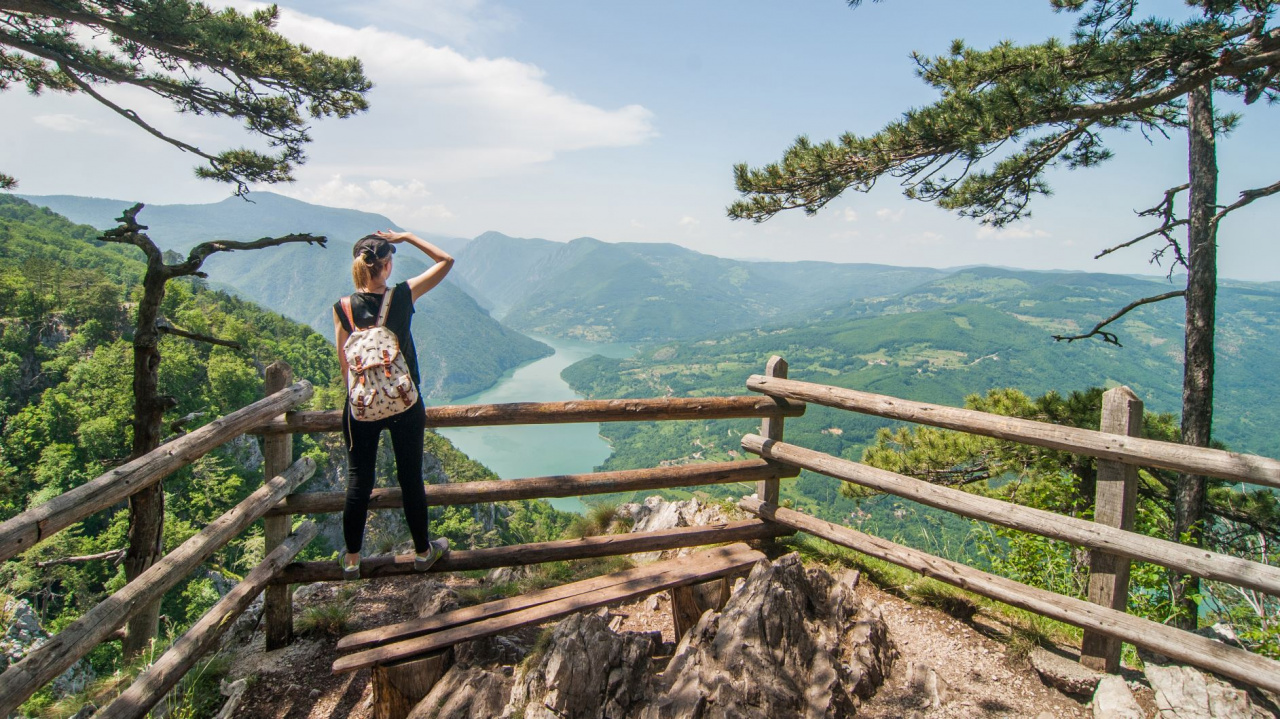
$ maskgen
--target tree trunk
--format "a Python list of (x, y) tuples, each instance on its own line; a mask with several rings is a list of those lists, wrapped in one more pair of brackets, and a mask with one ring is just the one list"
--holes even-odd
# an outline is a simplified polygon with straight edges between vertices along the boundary
[[(165, 285), (169, 277), (160, 257), (151, 257), (143, 283), (144, 291), (139, 305), (133, 343), (134, 357), (133, 391), (134, 395), (133, 444), (131, 458), (141, 457), (159, 446), (164, 411), (172, 405), (172, 398), (158, 396), (158, 370), (161, 358), (158, 348), (159, 334), (156, 327), (160, 305), (165, 295)], [(163, 552), (164, 489), (161, 481), (138, 492), (130, 497), (129, 543), (124, 562), (127, 581), (132, 581), (159, 559)], [(142, 610), (129, 621), (122, 648), (126, 660), (145, 650), (157, 631), (160, 603), (156, 602)]]
[[(1217, 211), (1217, 171), (1212, 88), (1204, 87), (1192, 91), (1188, 97), (1189, 173), (1189, 224), (1186, 253), (1188, 269), (1185, 328), (1185, 359), (1181, 430), (1183, 444), (1205, 447), (1209, 445), (1212, 425), (1216, 280), (1216, 226), (1212, 219)], [(1186, 540), (1197, 547), (1202, 542), (1205, 481), (1203, 476), (1181, 474), (1177, 482), (1175, 512), (1175, 541)], [(1189, 576), (1174, 576), (1171, 585), (1173, 607), (1177, 611), (1176, 624), (1187, 629), (1197, 628), (1199, 580)]]

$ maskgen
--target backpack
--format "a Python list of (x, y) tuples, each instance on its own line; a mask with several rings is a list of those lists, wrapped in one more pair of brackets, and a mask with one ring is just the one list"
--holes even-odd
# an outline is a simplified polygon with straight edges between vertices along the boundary
[(365, 329), (356, 328), (349, 296), (341, 298), (341, 304), (352, 330), (342, 349), (348, 364), (347, 382), (349, 406), (352, 418), (363, 421), (374, 421), (395, 415), (413, 406), (418, 401), (418, 391), (408, 370), (407, 363), (400, 349), (396, 335), (384, 325), (395, 289), (384, 294), (375, 325)]

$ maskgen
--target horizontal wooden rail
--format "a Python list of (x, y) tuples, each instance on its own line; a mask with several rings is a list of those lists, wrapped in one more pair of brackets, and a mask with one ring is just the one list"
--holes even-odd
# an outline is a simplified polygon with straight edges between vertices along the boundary
[(1085, 601), (1060, 595), (987, 573), (845, 527), (826, 522), (795, 511), (764, 504), (749, 497), (739, 504), (742, 508), (759, 516), (909, 569), (918, 573), (1004, 603), (1158, 652), (1171, 658), (1274, 692), (1280, 692), (1280, 662), (1197, 635)]
[(1150, 562), (1193, 575), (1237, 585), (1280, 596), (1280, 568), (1140, 534), (1105, 525), (931, 484), (927, 482), (793, 445), (764, 439), (757, 435), (745, 435), (742, 440), (742, 447), (749, 452), (964, 516), (1142, 561)]
[(92, 608), (46, 642), (35, 647), (20, 661), (9, 666), (0, 676), (0, 716), (7, 716), (44, 685), (51, 681), (108, 638), (139, 610), (156, 601), (216, 552), (314, 473), (315, 461), (305, 457), (296, 462), (285, 473), (271, 479), (232, 509), (214, 521), (116, 592)]
[[(427, 428), (438, 428), (532, 424), (675, 420), (711, 420), (778, 416), (791, 417), (804, 415), (804, 403), (778, 403), (770, 399), (748, 395), (723, 397), (622, 399), (437, 406), (426, 408)], [(277, 419), (260, 424), (250, 432), (259, 434), (333, 432), (341, 431), (341, 415), (339, 410), (290, 413), (282, 420)]]
[(312, 396), (313, 390), (310, 382), (300, 381), (294, 385), (209, 423), (148, 453), (0, 524), (0, 561), (10, 558), (72, 524), (124, 500), (249, 429), (304, 402)]
[[(575, 560), (771, 538), (793, 534), (793, 530), (778, 524), (753, 520), (625, 534), (592, 536), (584, 538), (449, 552), (431, 568), (430, 572), (447, 572), (529, 565), (555, 561)], [(272, 582), (276, 584), (342, 580), (342, 571), (335, 561), (292, 563)], [(413, 555), (371, 558), (362, 562), (360, 577), (367, 578), (414, 574)]]
[[(426, 489), (428, 504), (432, 506), (451, 506), (554, 497), (565, 497), (754, 481), (796, 476), (800, 471), (787, 465), (753, 459), (737, 461), (693, 464), (656, 468), (503, 480), (449, 483), (428, 485)], [(344, 510), (345, 492), (311, 492), (290, 495), (267, 515), (334, 513)], [(369, 509), (396, 509), (404, 506), (401, 491), (398, 487), (373, 490)]]
[(1280, 460), (1264, 457), (1088, 430), (946, 406), (930, 404), (843, 388), (753, 374), (747, 381), (748, 388), (775, 397), (808, 402), (877, 416), (922, 424), (1132, 464), (1157, 467), (1272, 487), (1280, 489)]
[(302, 524), (180, 638), (157, 660), (133, 681), (127, 690), (93, 716), (97, 719), (141, 719), (171, 690), (205, 653), (209, 651), (235, 620), (269, 584), (269, 580), (281, 571), (318, 533), (316, 525), (308, 520)]

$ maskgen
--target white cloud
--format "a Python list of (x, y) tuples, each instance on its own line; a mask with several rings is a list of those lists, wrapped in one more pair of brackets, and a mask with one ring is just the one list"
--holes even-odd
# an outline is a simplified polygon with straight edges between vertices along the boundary
[(901, 220), (905, 213), (905, 209), (892, 210), (888, 208), (880, 208), (875, 213), (878, 219), (889, 222), (897, 222)]
[(679, 226), (692, 229), (697, 227), (700, 225), (700, 221), (690, 216), (684, 216), (678, 222)]
[(843, 219), (847, 222), (856, 222), (858, 218), (857, 212), (851, 208), (844, 208), (843, 213), (842, 211)]
[(54, 131), (71, 133), (83, 130), (91, 124), (87, 121), (75, 115), (64, 113), (44, 114), (35, 116), (31, 119), (37, 124)]
[(424, 229), (423, 225), (442, 220), (452, 219), (454, 215), (445, 205), (428, 201), (432, 194), (420, 180), (413, 180), (399, 184), (381, 179), (360, 182), (348, 181), (339, 175), (335, 175), (326, 182), (308, 187), (288, 187), (274, 188), (278, 192), (307, 202), (328, 206), (354, 209), (386, 215), (390, 219), (403, 226)]
[(1042, 238), (1050, 237), (1052, 233), (1023, 224), (1012, 225), (997, 229), (989, 225), (980, 226), (974, 236), (979, 239), (995, 239), (1000, 240)]

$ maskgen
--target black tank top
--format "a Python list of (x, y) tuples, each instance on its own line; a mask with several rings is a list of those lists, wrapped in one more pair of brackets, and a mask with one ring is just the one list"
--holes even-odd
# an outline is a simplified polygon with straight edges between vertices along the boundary
[[(421, 385), (416, 350), (411, 332), (411, 317), (415, 310), (411, 290), (405, 281), (389, 289), (391, 305), (388, 312), (385, 326), (394, 333), (404, 356), (412, 379), (417, 387)], [(363, 329), (373, 326), (376, 322), (383, 296), (379, 293), (357, 292), (350, 295), (352, 312), (357, 328)], [(343, 328), (349, 333), (354, 331), (341, 305), (341, 300), (334, 304), (333, 308)]]

